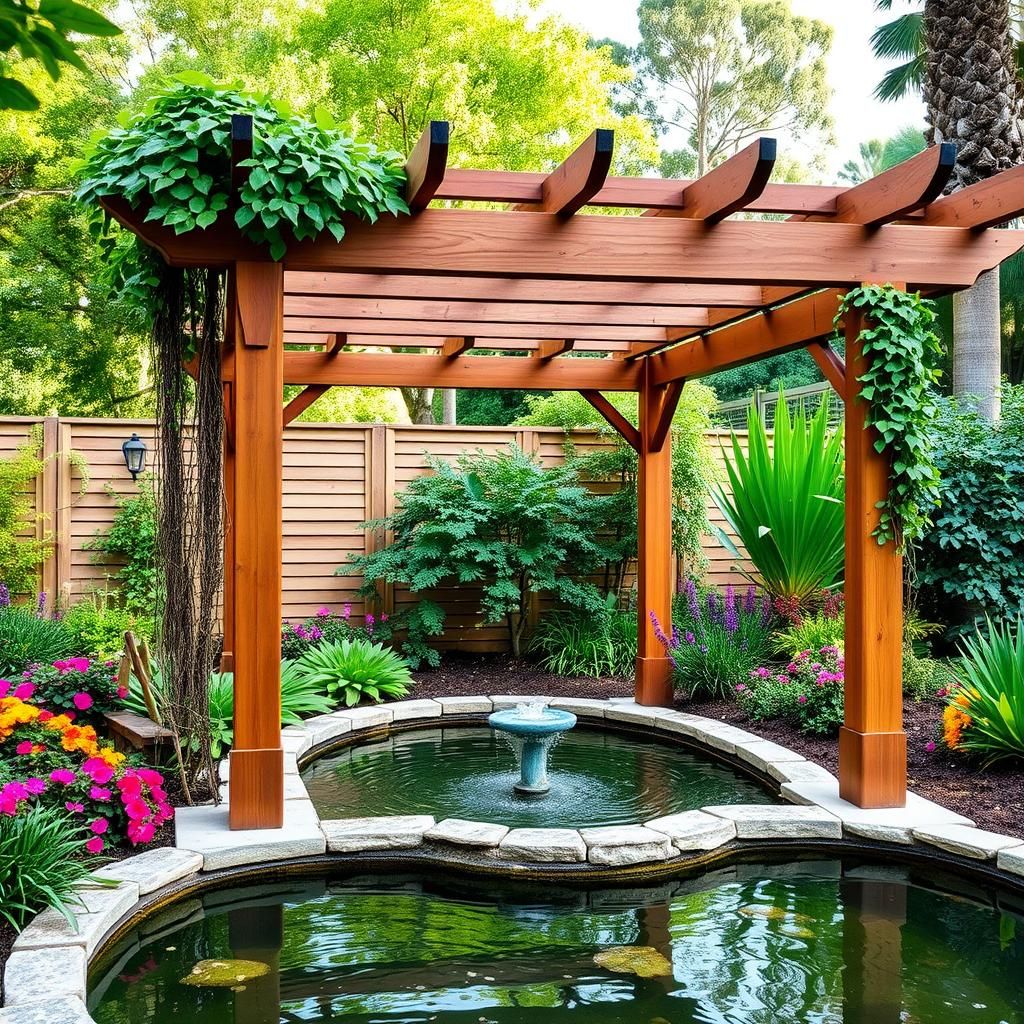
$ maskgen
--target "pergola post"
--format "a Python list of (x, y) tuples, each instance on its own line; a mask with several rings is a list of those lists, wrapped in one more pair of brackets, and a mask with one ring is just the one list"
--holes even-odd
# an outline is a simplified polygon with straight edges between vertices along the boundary
[(872, 535), (879, 519), (878, 503), (887, 495), (889, 484), (889, 460), (874, 449), (875, 431), (866, 424), (867, 405), (859, 396), (859, 378), (868, 369), (859, 339), (863, 324), (863, 317), (851, 309), (845, 317), (846, 361), (845, 443), (846, 459), (845, 552), (845, 714), (839, 742), (839, 795), (860, 807), (904, 807), (906, 800), (906, 736), (902, 727), (902, 558), (891, 540), (882, 547)]
[(638, 652), (636, 667), (635, 699), (638, 704), (649, 706), (671, 706), (673, 699), (671, 662), (663, 645), (656, 635), (652, 613), (665, 636), (671, 633), (673, 563), (671, 529), (671, 441), (668, 429), (678, 396), (678, 388), (654, 385), (650, 362), (646, 362), (642, 372), (639, 394), (638, 556), (637, 572)]
[(235, 405), (233, 383), (223, 383), (223, 396), (225, 415), (224, 448), (224, 495), (225, 529), (223, 549), (224, 569), (222, 599), (222, 643), (221, 672), (234, 672), (233, 654), (234, 650), (235, 608), (234, 594), (235, 576), (233, 569), (235, 560), (234, 527), (236, 461), (235, 457), (233, 431)]
[(284, 757), (280, 742), (280, 681), (283, 380), (283, 267), (278, 263), (237, 262), (235, 268), (234, 422), (233, 559), (234, 593), (234, 743), (230, 756), (229, 819), (231, 829), (278, 828), (284, 824)]

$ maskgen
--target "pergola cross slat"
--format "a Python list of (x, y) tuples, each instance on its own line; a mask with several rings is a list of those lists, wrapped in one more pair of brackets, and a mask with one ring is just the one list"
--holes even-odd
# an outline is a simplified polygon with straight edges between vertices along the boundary
[[(280, 264), (228, 223), (179, 236), (117, 199), (104, 203), (111, 214), (175, 266), (227, 266), (231, 272), (229, 341), (222, 364), (226, 410), (235, 442), (225, 456), (231, 527), (226, 543), (225, 648), (235, 656), (236, 716), (229, 809), (232, 828), (277, 827), (284, 813), (277, 682), (280, 609), (281, 429), (331, 385), (577, 390), (638, 453), (639, 551), (637, 573), (638, 639), (636, 698), (644, 705), (671, 703), (671, 666), (657, 633), (670, 632), (674, 563), (671, 550), (671, 418), (685, 381), (804, 345), (846, 403), (847, 501), (846, 719), (840, 746), (840, 794), (862, 806), (902, 806), (906, 779), (899, 670), (902, 603), (901, 560), (891, 544), (881, 547), (871, 535), (887, 485), (888, 463), (875, 449), (857, 379), (864, 371), (857, 316), (846, 316), (846, 360), (827, 345), (842, 292), (863, 282), (886, 282), (935, 294), (962, 289), (1024, 246), (1024, 232), (986, 230), (1024, 213), (1024, 169), (1018, 167), (950, 196), (938, 196), (948, 177), (952, 151), (939, 146), (855, 188), (767, 183), (774, 149), (762, 139), (697, 181), (610, 177), (612, 134), (598, 131), (548, 174), (447, 168), (448, 127), (433, 122), (409, 158), (407, 198), (415, 214), (371, 224), (350, 220), (342, 243), (326, 238), (292, 243)], [(612, 391), (637, 394), (639, 423), (631, 424), (605, 396)], [(641, 217), (578, 212), (583, 208), (636, 208), (664, 215)], [(450, 200), (520, 207), (479, 209), (439, 207)], [(735, 219), (734, 214), (789, 213), (790, 220)], [(305, 389), (284, 409), (281, 390), (288, 383)]]

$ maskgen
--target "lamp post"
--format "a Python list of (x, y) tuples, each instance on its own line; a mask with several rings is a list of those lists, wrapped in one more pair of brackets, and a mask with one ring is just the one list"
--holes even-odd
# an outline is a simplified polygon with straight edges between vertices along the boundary
[(145, 463), (147, 447), (134, 431), (130, 439), (122, 443), (122, 451), (126, 466), (134, 481), (145, 468)]

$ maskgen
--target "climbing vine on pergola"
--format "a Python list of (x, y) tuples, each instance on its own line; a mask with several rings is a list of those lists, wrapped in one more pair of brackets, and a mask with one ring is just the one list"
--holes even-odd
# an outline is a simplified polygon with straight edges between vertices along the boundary
[[(877, 449), (858, 381), (872, 370), (860, 341), (863, 317), (855, 307), (844, 312), (845, 360), (828, 344), (841, 296), (863, 283), (890, 284), (929, 296), (961, 289), (1024, 246), (1020, 231), (988, 229), (1024, 212), (1024, 167), (946, 197), (941, 194), (955, 161), (951, 145), (936, 146), (865, 183), (850, 188), (768, 183), (777, 150), (773, 139), (760, 139), (696, 181), (611, 177), (612, 132), (598, 129), (558, 167), (546, 174), (447, 168), (448, 125), (432, 122), (406, 164), (405, 200), (411, 213), (369, 224), (347, 215), (344, 238), (290, 239), (281, 261), (226, 221), (179, 235), (116, 195), (101, 199), (106, 210), (174, 266), (224, 266), (230, 273), (230, 313), (221, 372), (227, 418), (226, 487), (230, 503), (224, 641), (235, 671), (236, 713), (229, 810), (231, 827), (275, 827), (283, 821), (283, 767), (278, 714), (282, 428), (334, 385), (551, 389), (580, 391), (639, 454), (639, 512), (637, 701), (647, 705), (671, 704), (670, 665), (653, 629), (652, 615), (667, 630), (671, 612), (670, 424), (685, 380), (804, 346), (846, 404), (846, 712), (840, 740), (840, 791), (845, 798), (864, 807), (902, 806), (906, 790), (906, 740), (902, 728), (900, 669), (902, 578), (899, 550), (873, 537), (889, 483), (888, 457)], [(641, 418), (635, 428), (602, 396), (609, 391), (637, 391)], [(234, 165), (235, 189), (243, 188), (248, 159)], [(286, 383), (304, 387), (286, 406), (281, 398)], [(235, 118), (235, 141), (244, 141), (251, 126)], [(371, 445), (366, 453), (371, 469), (385, 460)], [(602, 212), (639, 207), (643, 217)], [(768, 220), (736, 214), (784, 214)]]

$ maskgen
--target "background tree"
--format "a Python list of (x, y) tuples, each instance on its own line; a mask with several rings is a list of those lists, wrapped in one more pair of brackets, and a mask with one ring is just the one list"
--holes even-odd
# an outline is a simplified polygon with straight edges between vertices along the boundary
[(839, 179), (852, 185), (858, 184), (875, 176), (882, 170), (885, 152), (885, 143), (879, 139), (872, 139), (859, 144), (859, 159), (851, 159), (846, 162), (838, 175)]
[[(929, 144), (950, 140), (958, 144), (958, 159), (950, 189), (964, 187), (1020, 162), (1024, 153), (1021, 131), (1021, 2), (1006, 0), (943, 2), (930, 0), (880, 27), (872, 37), (876, 55), (902, 61), (886, 74), (875, 93), (884, 99), (895, 99), (917, 88), (923, 89), (929, 126)], [(983, 274), (975, 286), (953, 297), (952, 382), (954, 394), (977, 396), (979, 412), (991, 419), (999, 418), (999, 370), (1021, 371), (1016, 311), (1021, 302), (1000, 303), (1000, 278), (1017, 288), (1024, 282), (1018, 256), (1000, 270)], [(1011, 315), (1010, 350), (1001, 357), (1001, 306)], [(875, 0), (878, 10), (891, 11), (891, 0)]]
[(641, 43), (631, 55), (640, 73), (634, 105), (655, 118), (662, 130), (679, 129), (685, 134), (695, 175), (703, 173), (757, 135), (781, 131), (813, 141), (829, 139), (831, 128), (825, 58), (831, 44), (831, 29), (823, 22), (793, 15), (786, 0), (641, 0), (639, 8)]

